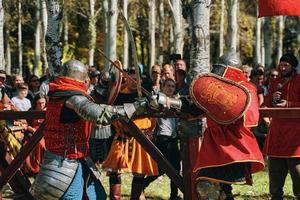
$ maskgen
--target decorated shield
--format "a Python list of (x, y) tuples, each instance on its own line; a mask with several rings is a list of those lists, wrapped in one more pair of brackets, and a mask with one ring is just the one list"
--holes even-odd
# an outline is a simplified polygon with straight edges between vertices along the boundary
[[(119, 93), (121, 87), (123, 74), (119, 71), (121, 70), (116, 69), (116, 67), (112, 65), (111, 64), (111, 68), (110, 72), (112, 76), (112, 79), (109, 85), (108, 94), (108, 98), (107, 103), (110, 105), (112, 105), (117, 97)], [(123, 69), (123, 65), (122, 65), (121, 61), (117, 60), (113, 62), (121, 69)]]
[(251, 101), (251, 97), (248, 90), (244, 87), (234, 82), (229, 80), (210, 73), (206, 73), (202, 74), (199, 74), (192, 82), (190, 86), (190, 94), (193, 101), (196, 105), (206, 113), (210, 117), (215, 121), (220, 124), (228, 124), (232, 123), (243, 116), (247, 109)]

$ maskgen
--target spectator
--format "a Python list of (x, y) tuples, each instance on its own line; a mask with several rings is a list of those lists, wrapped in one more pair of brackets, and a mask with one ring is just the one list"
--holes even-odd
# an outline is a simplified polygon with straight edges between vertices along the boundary
[(0, 70), (0, 99), (1, 103), (0, 110), (9, 109), (7, 108), (9, 103), (10, 103), (10, 99), (7, 94), (7, 88), (5, 84), (6, 76), (6, 72), (2, 70)]
[(28, 96), (32, 97), (27, 99), (32, 99), (31, 103), (32, 102), (33, 104), (33, 100), (35, 96), (39, 93), (40, 83), (40, 81), (38, 77), (39, 76), (33, 75), (29, 78), (29, 80), (28, 84), (30, 93), (28, 93)]
[[(180, 172), (180, 157), (178, 145), (178, 135), (176, 129), (178, 120), (175, 118), (157, 118), (157, 127), (155, 132), (156, 138), (155, 144), (162, 153), (178, 172)], [(166, 79), (162, 85), (162, 91), (165, 95), (169, 97), (173, 97), (175, 90), (176, 85), (174, 79)], [(179, 198), (178, 195), (178, 189), (175, 184), (171, 181), (170, 185), (171, 189), (170, 200), (174, 200)], [(152, 182), (164, 173), (161, 169), (159, 175), (155, 176), (149, 176), (144, 179), (144, 186), (145, 188)]]
[[(45, 149), (45, 143), (43, 137), (42, 139), (38, 144), (37, 146), (26, 159), (26, 163), (29, 168), (31, 173), (38, 173), (40, 169), (40, 163), (42, 163), (42, 159), (43, 153)], [(47, 103), (47, 99), (39, 94), (37, 94), (34, 98), (31, 110), (41, 111), (45, 111), (46, 109)], [(26, 143), (29, 137), (30, 138), (41, 124), (44, 120), (45, 119), (34, 119), (28, 122), (28, 126), (26, 131), (25, 133), (26, 137)]]
[(173, 68), (173, 66), (169, 64), (165, 64), (163, 67), (163, 70), (162, 79), (165, 80), (169, 78), (175, 80), (174, 66)]
[(187, 71), (187, 69), (186, 62), (184, 60), (180, 59), (176, 61), (175, 68), (176, 70), (180, 70)]
[(251, 71), (252, 71), (252, 67), (251, 67), (247, 65), (243, 65), (242, 68), (243, 73), (247, 79), (249, 81), (250, 81)]
[(161, 67), (158, 65), (153, 65), (151, 69), (151, 74), (152, 86), (152, 90), (154, 93), (158, 93), (160, 91), (161, 75)]
[(19, 84), (24, 83), (24, 80), (22, 76), (20, 75), (16, 75), (12, 77), (13, 80), (13, 84), (10, 92), (9, 91), (10, 98), (12, 98), (16, 96), (17, 96), (17, 88)]
[(31, 104), (30, 100), (26, 98), (26, 97), (28, 93), (28, 85), (24, 83), (19, 83), (17, 87), (17, 96), (13, 97), (11, 101), (16, 108), (21, 111), (26, 111), (30, 109), (31, 108)]
[(187, 85), (185, 80), (187, 75), (186, 73), (187, 72), (181, 69), (177, 69), (179, 70), (176, 70), (176, 89), (175, 94), (184, 95), (188, 95), (189, 91), (189, 89), (188, 85)]
[[(298, 118), (289, 119), (273, 117), (270, 125), (263, 152), (268, 156), (269, 165), (269, 186), (272, 200), (283, 200), (283, 188), (288, 172), (290, 172), (293, 186), (293, 192), (296, 198), (294, 199), (300, 199), (300, 139), (299, 135), (300, 129), (300, 119)], [(287, 108), (298, 107), (300, 106), (300, 75), (298, 75), (296, 69), (298, 65), (298, 60), (293, 54), (285, 54), (280, 58), (279, 67), (279, 72), (280, 76), (276, 79), (271, 80), (268, 94), (265, 102), (266, 106), (271, 107)], [(280, 91), (277, 87), (281, 85)]]

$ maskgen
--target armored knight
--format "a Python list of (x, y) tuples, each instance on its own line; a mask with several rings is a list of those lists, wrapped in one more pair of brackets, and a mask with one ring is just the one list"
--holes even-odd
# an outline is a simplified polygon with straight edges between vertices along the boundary
[[(177, 107), (182, 104), (180, 111), (190, 113), (194, 115), (201, 114), (203, 110), (207, 118), (207, 127), (204, 133), (200, 150), (197, 155), (194, 172), (196, 174), (198, 195), (200, 199), (221, 199), (232, 200), (231, 184), (242, 182), (248, 184), (252, 184), (252, 174), (257, 172), (263, 170), (264, 166), (263, 158), (255, 138), (250, 128), (256, 126), (259, 118), (258, 103), (255, 86), (248, 82), (241, 69), (239, 59), (235, 53), (230, 52), (219, 58), (217, 64), (213, 65), (212, 73), (200, 74), (193, 79), (190, 86), (190, 99), (182, 98), (178, 101), (174, 100), (169, 100), (161, 96), (156, 99), (161, 104), (171, 104), (170, 107)], [(197, 105), (196, 109), (190, 105)]]
[(44, 155), (41, 169), (31, 189), (31, 193), (35, 199), (45, 199), (49, 200), (54, 199), (82, 199), (85, 194), (90, 199), (106, 199), (106, 194), (98, 178), (99, 178), (94, 166), (89, 157), (89, 140), (91, 123), (108, 125), (114, 120), (121, 117), (131, 118), (137, 111), (142, 110), (143, 104), (141, 101), (122, 105), (124, 106), (112, 106), (94, 103), (91, 97), (86, 92), (85, 80), (87, 79), (87, 66), (76, 60), (72, 60), (65, 63), (62, 68), (60, 75), (53, 80), (49, 85), (49, 102), (46, 114), (46, 125), (44, 133), (45, 144), (47, 150)]

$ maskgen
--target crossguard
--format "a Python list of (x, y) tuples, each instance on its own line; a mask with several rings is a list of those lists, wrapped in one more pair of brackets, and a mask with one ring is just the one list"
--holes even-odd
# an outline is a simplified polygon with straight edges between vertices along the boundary
[(155, 107), (153, 108), (157, 107), (157, 108), (161, 106), (168, 109), (173, 108), (179, 110), (181, 109), (182, 105), (182, 103), (180, 99), (178, 99), (166, 96), (164, 93), (159, 93), (157, 94), (152, 96), (150, 104), (150, 106)]

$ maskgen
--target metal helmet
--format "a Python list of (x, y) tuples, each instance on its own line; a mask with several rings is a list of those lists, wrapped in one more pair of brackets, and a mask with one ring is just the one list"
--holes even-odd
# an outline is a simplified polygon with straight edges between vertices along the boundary
[(88, 77), (88, 70), (87, 66), (80, 62), (81, 61), (75, 60), (70, 60), (65, 63), (64, 64), (62, 68), (61, 75), (64, 76), (77, 80), (81, 81), (85, 81)]
[(235, 51), (231, 50), (230, 51), (224, 54), (220, 57), (218, 58), (216, 63), (214, 64), (217, 65), (222, 65), (234, 67), (239, 68), (242, 66), (241, 61), (238, 55)]
[(224, 72), (225, 73), (227, 65), (228, 66), (234, 67), (236, 68), (240, 68), (242, 65), (240, 59), (238, 55), (235, 51), (231, 50), (230, 51), (224, 54), (220, 57), (218, 58), (216, 63), (214, 64), (213, 65), (211, 72), (220, 76), (223, 76)]

